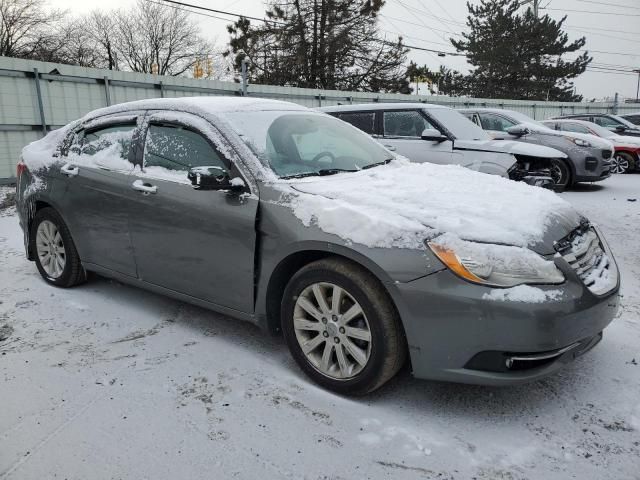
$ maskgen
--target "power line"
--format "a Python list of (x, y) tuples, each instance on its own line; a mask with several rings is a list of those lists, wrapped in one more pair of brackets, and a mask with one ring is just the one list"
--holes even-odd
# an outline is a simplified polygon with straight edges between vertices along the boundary
[(565, 9), (551, 8), (547, 8), (546, 10), (566, 12), (585, 13), (591, 14), (608, 15), (612, 15), (624, 17), (630, 17), (628, 16), (636, 17), (640, 17), (640, 14), (634, 14), (607, 12), (597, 11), (577, 10)]
[(172, 4), (179, 5), (183, 7), (188, 7), (206, 11), (220, 14), (224, 14), (263, 22), (270, 22), (275, 24), (286, 25), (286, 23), (275, 20), (260, 18), (242, 14), (220, 10), (210, 8), (181, 2), (174, 0), (161, 0), (164, 2)]
[(583, 3), (587, 3), (601, 5), (612, 7), (626, 8), (630, 9), (637, 10), (637, 5), (636, 7), (628, 5), (617, 4), (611, 3), (592, 0), (575, 0)]

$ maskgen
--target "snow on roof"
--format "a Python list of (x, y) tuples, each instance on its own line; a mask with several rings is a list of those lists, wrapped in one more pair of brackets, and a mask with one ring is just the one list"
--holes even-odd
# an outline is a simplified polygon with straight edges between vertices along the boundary
[(445, 106), (418, 102), (396, 102), (392, 103), (371, 103), (355, 104), (331, 106), (318, 108), (317, 110), (326, 112), (349, 111), (358, 111), (394, 109), (426, 109), (424, 108), (432, 109), (437, 108), (439, 109), (450, 108)]
[(275, 110), (279, 111), (298, 110), (307, 110), (307, 108), (290, 102), (268, 99), (231, 96), (199, 96), (195, 97), (186, 97), (157, 99), (147, 99), (123, 103), (95, 110), (86, 115), (83, 120), (90, 118), (126, 111), (155, 109), (174, 110), (217, 115), (231, 112), (248, 111), (260, 111)]

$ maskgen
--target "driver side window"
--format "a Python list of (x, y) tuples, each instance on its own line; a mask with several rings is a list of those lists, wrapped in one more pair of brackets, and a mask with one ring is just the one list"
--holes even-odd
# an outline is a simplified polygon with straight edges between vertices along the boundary
[(482, 127), (485, 130), (505, 132), (510, 127), (511, 127), (517, 124), (506, 118), (499, 115), (488, 113), (481, 113), (480, 116)]
[(151, 124), (148, 129), (145, 144), (143, 165), (145, 175), (188, 183), (187, 173), (192, 167), (209, 166), (216, 166), (228, 171), (228, 167), (218, 153), (200, 133), (179, 125)]
[(595, 117), (594, 118), (594, 123), (607, 128), (622, 125), (622, 124), (614, 119), (607, 117), (603, 117), (597, 116)]
[(428, 122), (420, 112), (413, 110), (411, 111), (384, 111), (383, 116), (384, 136), (389, 137), (402, 137), (421, 138), (422, 132), (426, 129), (431, 129), (435, 128)]

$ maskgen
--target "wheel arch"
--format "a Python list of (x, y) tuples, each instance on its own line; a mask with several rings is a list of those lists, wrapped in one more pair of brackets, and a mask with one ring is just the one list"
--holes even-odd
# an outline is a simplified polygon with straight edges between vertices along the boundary
[[(262, 294), (262, 315), (258, 315), (261, 319), (260, 324), (274, 334), (281, 330), (281, 310), (282, 296), (287, 285), (292, 276), (303, 267), (317, 260), (329, 258), (336, 258), (355, 265), (369, 273), (380, 285), (387, 295), (392, 305), (402, 320), (402, 310), (396, 290), (390, 287), (393, 283), (390, 277), (379, 267), (365, 257), (347, 249), (348, 253), (326, 248), (319, 248), (315, 247), (297, 250), (288, 254), (279, 260), (269, 276)], [(401, 329), (405, 329), (401, 320)]]

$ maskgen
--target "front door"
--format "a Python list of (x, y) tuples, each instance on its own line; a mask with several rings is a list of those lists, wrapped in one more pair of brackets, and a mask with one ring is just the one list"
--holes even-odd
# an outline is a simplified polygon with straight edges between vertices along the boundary
[(131, 212), (131, 232), (140, 280), (222, 306), (247, 313), (253, 313), (254, 267), (256, 236), (255, 226), (258, 200), (247, 188), (244, 192), (218, 191), (194, 188), (187, 176), (189, 169), (195, 167), (218, 167), (228, 172), (231, 178), (243, 176), (231, 159), (221, 153), (232, 151), (229, 145), (221, 145), (222, 136), (201, 118), (183, 113), (162, 112), (150, 115), (146, 123), (146, 136), (143, 153), (143, 168), (134, 170), (129, 186), (136, 192), (136, 200)]
[(377, 139), (387, 148), (405, 157), (414, 162), (422, 163), (426, 162), (440, 164), (448, 164), (457, 163), (453, 151), (453, 145), (450, 140), (442, 141), (428, 141), (421, 138), (422, 132), (426, 129), (436, 129), (419, 110), (392, 110), (382, 112), (382, 137)]
[(65, 179), (64, 194), (60, 196), (60, 211), (65, 212), (65, 220), (70, 230), (80, 257), (89, 269), (94, 265), (135, 278), (136, 269), (128, 222), (130, 191), (130, 174), (134, 168), (132, 161), (134, 154), (132, 147), (137, 130), (136, 115), (131, 115), (129, 120), (123, 120), (122, 116), (113, 119), (105, 118), (98, 123), (78, 130), (67, 153), (63, 151), (61, 177)]

